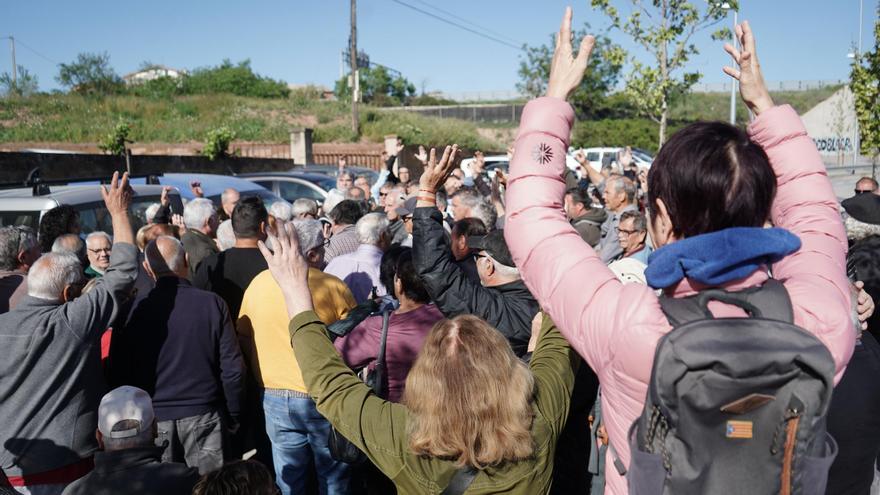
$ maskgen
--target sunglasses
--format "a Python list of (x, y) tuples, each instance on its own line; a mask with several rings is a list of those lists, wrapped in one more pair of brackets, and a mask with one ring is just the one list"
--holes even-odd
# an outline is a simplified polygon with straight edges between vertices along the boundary
[(871, 193), (874, 191), (870, 190), (865, 190), (855, 189), (854, 191), (856, 195), (867, 193)]

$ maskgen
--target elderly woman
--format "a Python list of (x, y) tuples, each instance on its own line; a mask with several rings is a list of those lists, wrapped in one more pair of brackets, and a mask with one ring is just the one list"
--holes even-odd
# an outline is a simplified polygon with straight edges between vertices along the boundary
[[(814, 335), (830, 352), (838, 381), (851, 355), (856, 335), (851, 317), (851, 289), (844, 270), (847, 242), (834, 194), (820, 156), (792, 107), (774, 105), (758, 66), (754, 37), (746, 22), (735, 28), (743, 51), (726, 46), (739, 68), (726, 67), (724, 71), (739, 81), (742, 99), (755, 116), (747, 131), (722, 123), (697, 123), (672, 135), (654, 161), (648, 179), (649, 232), (656, 248), (646, 271), (647, 284), (673, 298), (687, 297), (711, 286), (731, 291), (760, 286), (769, 279), (768, 266), (772, 263), (772, 276), (783, 283), (791, 302), (794, 324)], [(572, 53), (570, 23), (572, 14), (568, 9), (558, 39), (546, 97), (530, 102), (524, 110), (512, 162), (507, 199), (508, 213), (505, 236), (524, 281), (567, 338), (600, 377), (603, 417), (612, 449), (623, 467), (632, 466), (627, 432), (644, 408), (657, 342), (672, 330), (653, 289), (639, 284), (622, 284), (568, 223), (563, 210), (565, 155), (575, 114), (566, 99), (583, 80), (594, 38), (585, 37), (576, 56)], [(627, 481), (610, 460), (606, 464), (607, 493), (627, 493)], [(715, 317), (743, 317), (744, 310), (715, 300), (707, 306)], [(778, 228), (761, 229), (768, 220)]]
[[(318, 411), (362, 451), (396, 486), (400, 493), (441, 493), (451, 483), (468, 488), (468, 493), (547, 493), (550, 484), (555, 444), (566, 420), (578, 359), (547, 318), (529, 366), (516, 358), (503, 336), (481, 319), (468, 315), (440, 321), (431, 331), (407, 379), (402, 405), (377, 398), (343, 362), (314, 311), (307, 281), (308, 266), (299, 249), (297, 238), (282, 227), (272, 239), (274, 254), (260, 244), (271, 273), (282, 290), (289, 314), (291, 343), (309, 394), (315, 401)], [(448, 148), (443, 162), (453, 157)]]

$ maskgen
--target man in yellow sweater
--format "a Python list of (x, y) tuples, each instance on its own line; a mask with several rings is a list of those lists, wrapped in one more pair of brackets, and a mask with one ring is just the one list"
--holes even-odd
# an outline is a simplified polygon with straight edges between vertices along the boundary
[[(267, 269), (253, 279), (244, 295), (237, 325), (243, 352), (258, 385), (263, 388), (263, 404), (267, 434), (272, 444), (272, 451), (277, 483), (283, 494), (305, 493), (310, 463), (314, 462), (322, 492), (330, 495), (348, 493), (350, 471), (347, 464), (333, 460), (330, 456), (327, 439), (331, 426), (317, 411), (314, 403), (308, 396), (301, 372), (291, 347), (288, 328), (289, 320), (282, 292)], [(310, 264), (308, 278), (316, 313), (326, 325), (343, 318), (356, 303), (351, 292), (343, 281), (336, 277), (322, 272), (325, 242), (320, 222), (316, 220), (294, 220), (303, 254)]]

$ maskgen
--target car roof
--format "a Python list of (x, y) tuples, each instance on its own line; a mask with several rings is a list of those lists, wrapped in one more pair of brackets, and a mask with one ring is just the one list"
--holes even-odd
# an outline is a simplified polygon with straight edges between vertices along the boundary
[(328, 180), (328, 175), (319, 173), (315, 173), (292, 171), (286, 172), (275, 172), (251, 173), (239, 174), (235, 177), (247, 178), (245, 179), (258, 178), (281, 178), (286, 177), (303, 179), (308, 181), (323, 180)]
[[(0, 190), (0, 203), (3, 209), (16, 211), (37, 210), (46, 210), (62, 204), (75, 205), (94, 202), (102, 200), (99, 187), (95, 185), (69, 185), (65, 186), (51, 186), (49, 194), (33, 196), (32, 188), (28, 187)], [(140, 185), (132, 184), (136, 196), (143, 195), (160, 195), (162, 191), (162, 186), (154, 185)]]

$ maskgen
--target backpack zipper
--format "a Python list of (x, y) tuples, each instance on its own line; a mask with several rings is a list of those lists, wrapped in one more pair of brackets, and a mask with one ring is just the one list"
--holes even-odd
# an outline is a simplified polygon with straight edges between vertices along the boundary
[(785, 416), (786, 428), (786, 437), (784, 446), (783, 463), (781, 481), (781, 495), (791, 495), (791, 489), (792, 473), (796, 443), (796, 438), (800, 417), (800, 412), (796, 407), (787, 409)]

